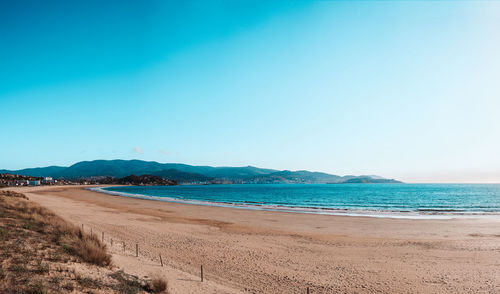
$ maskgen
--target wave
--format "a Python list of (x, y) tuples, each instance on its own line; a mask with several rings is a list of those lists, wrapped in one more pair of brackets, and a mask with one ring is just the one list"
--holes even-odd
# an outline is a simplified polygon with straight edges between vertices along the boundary
[(465, 218), (500, 218), (500, 212), (478, 211), (468, 211), (448, 209), (418, 209), (414, 211), (408, 210), (386, 210), (364, 209), (341, 208), (306, 206), (297, 206), (277, 205), (253, 203), (243, 203), (221, 202), (186, 199), (158, 196), (151, 196), (142, 194), (121, 192), (107, 190), (102, 187), (87, 188), (87, 189), (96, 192), (118, 196), (158, 201), (186, 204), (232, 208), (251, 210), (259, 210), (310, 214), (331, 215), (365, 217), (385, 218), (406, 219), (442, 219)]

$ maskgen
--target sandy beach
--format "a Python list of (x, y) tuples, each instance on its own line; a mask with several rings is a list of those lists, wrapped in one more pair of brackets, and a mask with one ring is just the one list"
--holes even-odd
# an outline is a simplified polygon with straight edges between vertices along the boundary
[[(423, 219), (419, 220), (321, 215), (245, 210), (230, 208), (201, 206), (136, 199), (88, 191), (80, 187), (34, 187), (16, 189), (62, 217), (99, 235), (104, 231), (105, 241), (111, 248), (114, 264), (132, 274), (143, 276), (159, 274), (169, 279), (171, 293), (306, 293), (306, 288), (310, 287), (310, 293), (500, 293), (500, 219), (453, 219), (449, 220)], [(204, 269), (205, 282), (200, 282), (200, 264)], [(139, 257), (135, 258), (135, 244), (139, 244)], [(165, 265), (160, 266), (159, 253)]]

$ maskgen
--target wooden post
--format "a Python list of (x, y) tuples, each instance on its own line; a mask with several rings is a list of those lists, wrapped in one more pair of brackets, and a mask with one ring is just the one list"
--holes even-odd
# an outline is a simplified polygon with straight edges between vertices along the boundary
[(125, 242), (123, 240), (123, 250), (125, 253)]
[(93, 234), (92, 227), (91, 229), (91, 236)]
[(102, 242), (104, 242), (104, 232), (102, 232)]
[(203, 274), (203, 265), (201, 265), (201, 281), (202, 283), (204, 279)]
[(307, 294), (310, 294), (310, 291), (308, 286), (307, 289)]
[(160, 261), (162, 268), (163, 266), (163, 264), (161, 254), (159, 254)]
[(136, 243), (136, 257), (138, 257), (138, 243)]

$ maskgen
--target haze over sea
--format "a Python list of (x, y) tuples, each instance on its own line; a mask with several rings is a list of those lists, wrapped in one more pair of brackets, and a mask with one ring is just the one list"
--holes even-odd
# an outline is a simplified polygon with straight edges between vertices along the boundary
[(269, 185), (255, 184), (245, 184), (241, 185), (192, 185), (170, 186), (127, 186), (99, 188), (101, 191), (118, 195), (206, 205), (235, 206), (240, 208), (280, 210), (313, 213), (347, 214), (398, 217), (418, 217), (427, 218), (457, 216), (500, 215), (500, 184), (273, 184)]

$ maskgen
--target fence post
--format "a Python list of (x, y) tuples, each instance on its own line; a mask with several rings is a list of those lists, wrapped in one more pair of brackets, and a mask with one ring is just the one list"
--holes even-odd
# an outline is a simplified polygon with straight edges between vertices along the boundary
[(136, 243), (136, 257), (138, 257), (138, 243)]
[(125, 242), (123, 240), (123, 250), (125, 253)]
[(102, 232), (102, 242), (104, 242), (104, 232)]
[(204, 279), (203, 274), (203, 265), (201, 265), (201, 281), (202, 283)]
[(93, 231), (91, 227), (91, 235), (93, 235)]
[(161, 254), (159, 254), (160, 261), (162, 268), (163, 266), (163, 264)]
[(310, 294), (310, 290), (308, 286), (307, 289), (307, 294)]

